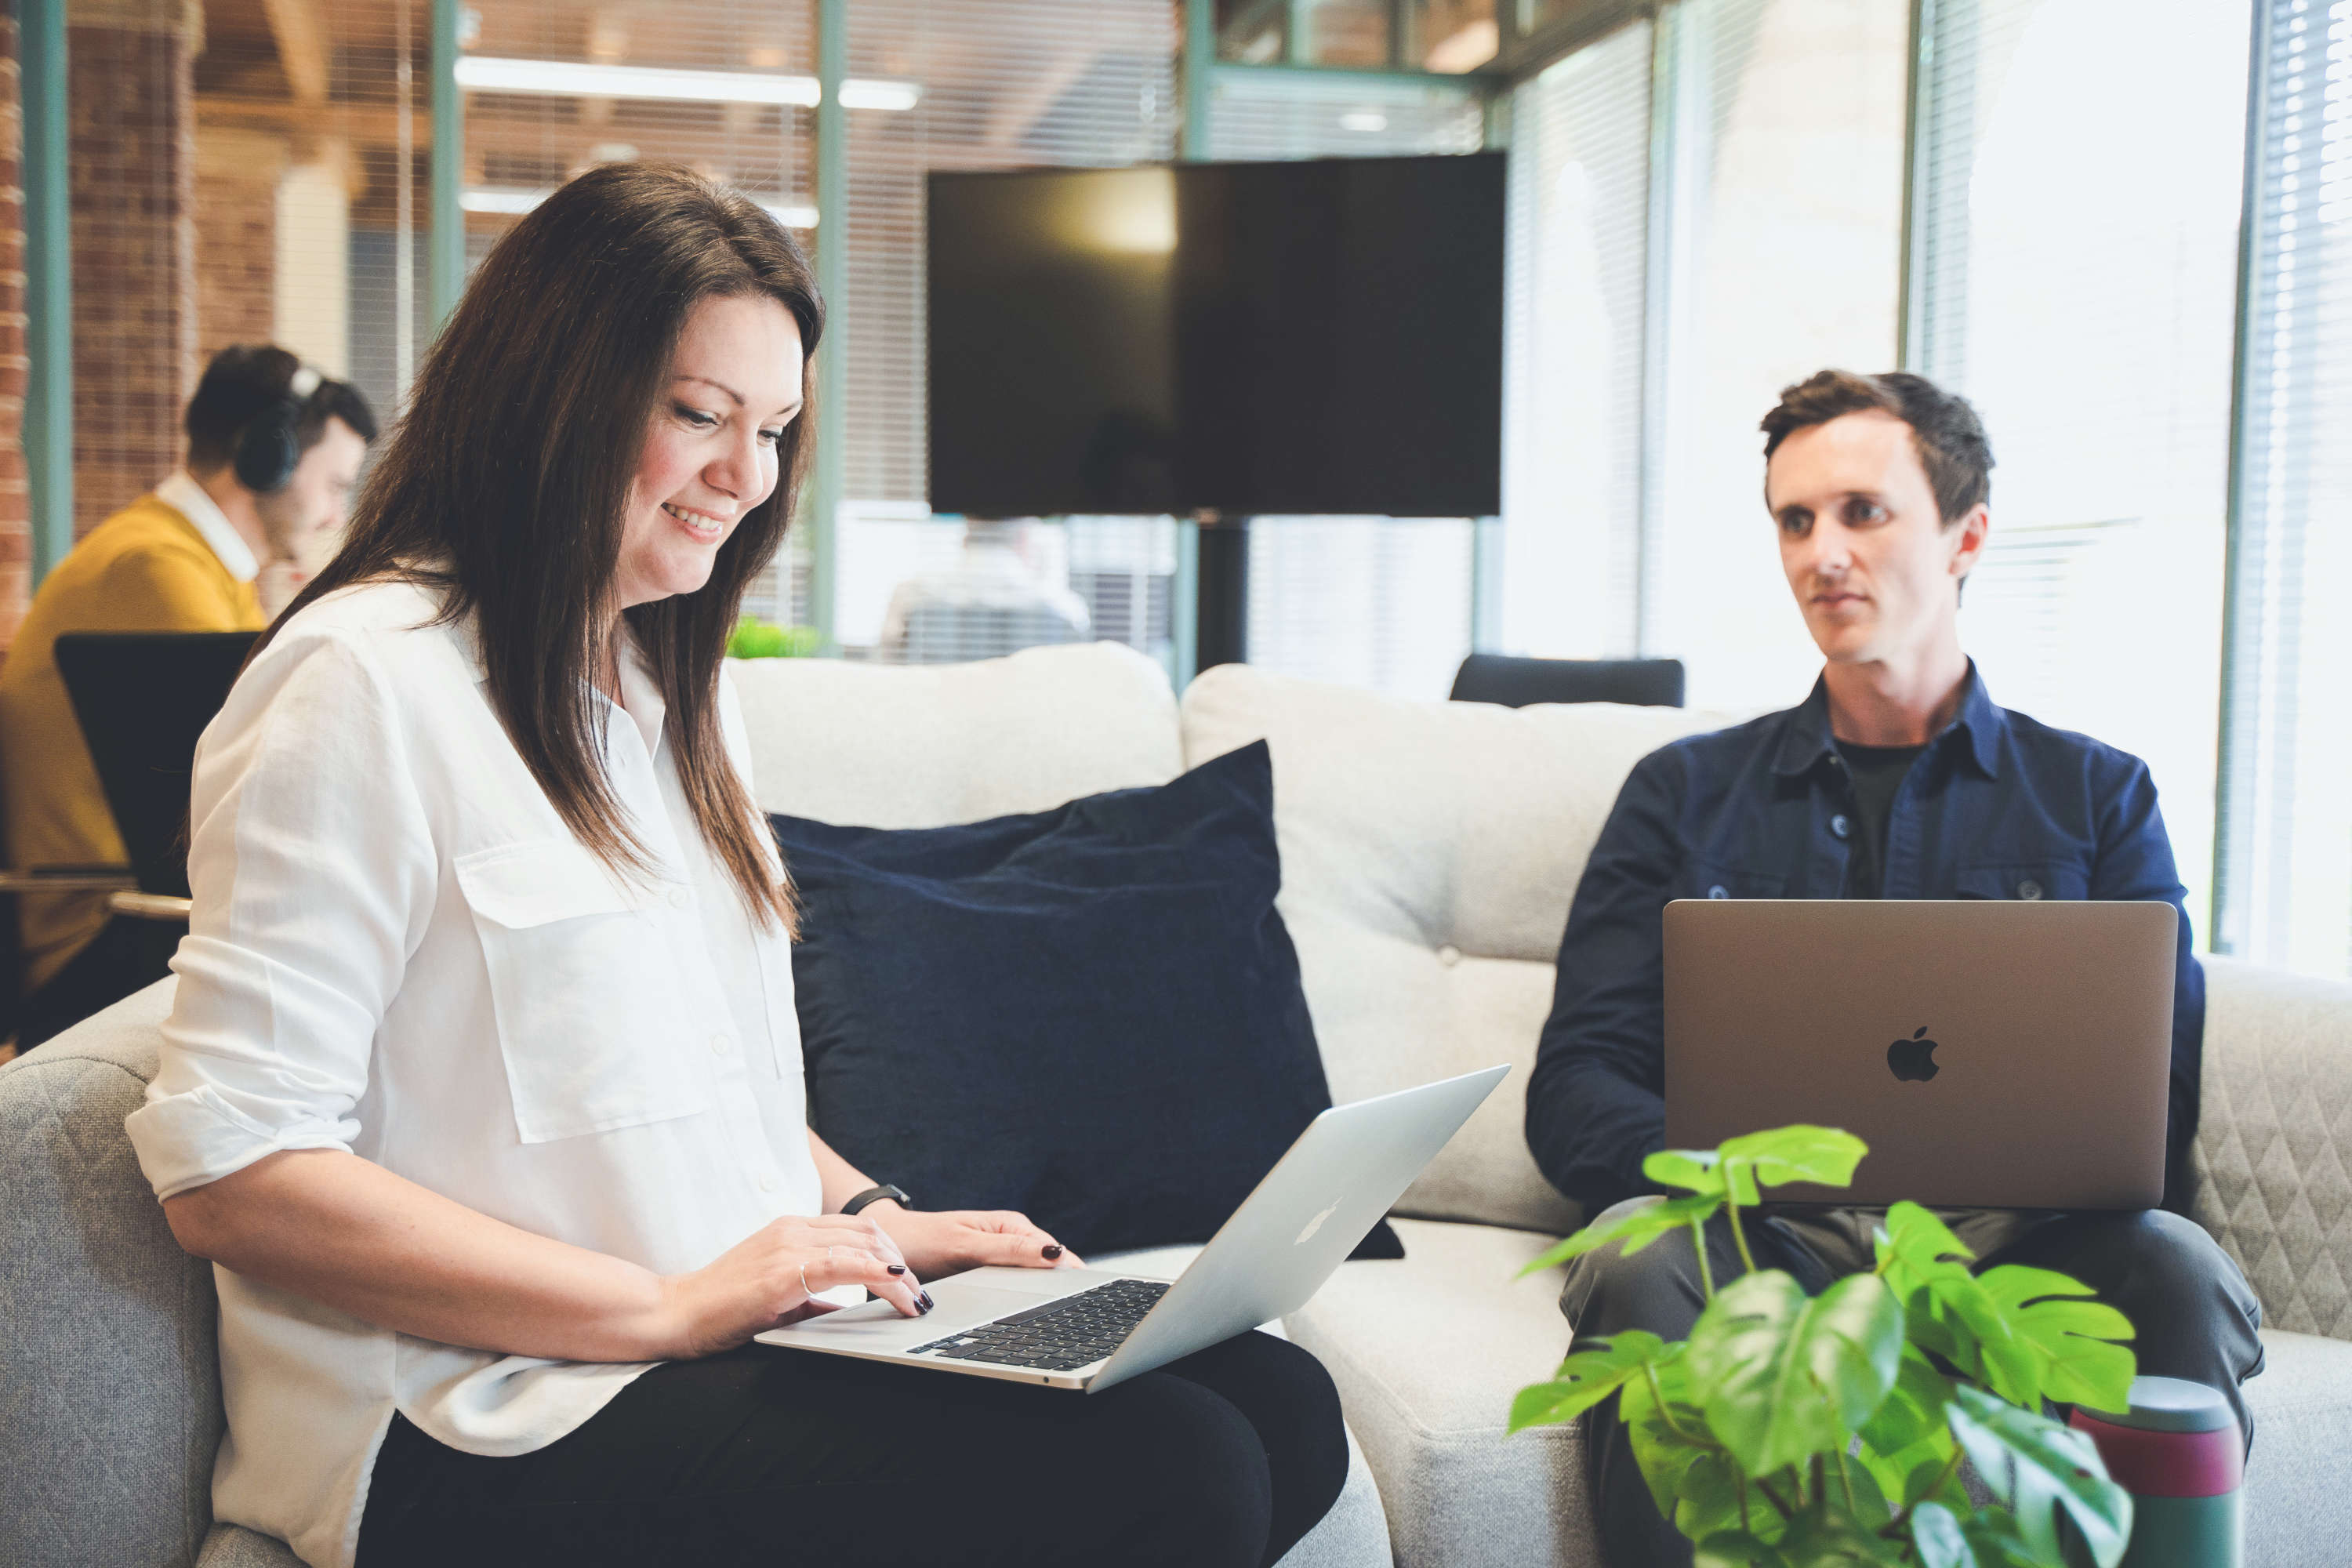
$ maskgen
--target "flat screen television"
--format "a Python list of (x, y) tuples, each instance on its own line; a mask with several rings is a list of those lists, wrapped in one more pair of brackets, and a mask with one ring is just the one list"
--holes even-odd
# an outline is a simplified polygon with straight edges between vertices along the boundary
[(1101, 513), (1492, 515), (1500, 510), (1505, 160), (1484, 154), (929, 175), (928, 194), (929, 452), (933, 510), (980, 517)]

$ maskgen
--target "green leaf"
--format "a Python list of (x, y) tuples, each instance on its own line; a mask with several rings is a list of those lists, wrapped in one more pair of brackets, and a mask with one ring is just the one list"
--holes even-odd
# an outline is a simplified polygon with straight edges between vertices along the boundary
[[(1685, 1477), (1701, 1458), (1719, 1453), (1719, 1447), (1706, 1432), (1703, 1414), (1688, 1401), (1686, 1357), (1680, 1355), (1655, 1363), (1655, 1393), (1649, 1376), (1627, 1382), (1620, 1397), (1619, 1415), (1628, 1431), (1636, 1461), (1662, 1518), (1673, 1520)], [(1657, 1395), (1661, 1391), (1666, 1399), (1662, 1407)]]
[(1720, 1152), (1664, 1150), (1647, 1155), (1643, 1165), (1644, 1176), (1662, 1184), (1685, 1188), (1696, 1195), (1721, 1198), (1728, 1193), (1742, 1205), (1753, 1205), (1760, 1202), (1751, 1168), (1726, 1171)]
[(1517, 1278), (1545, 1269), (1614, 1242), (1622, 1242), (1622, 1255), (1631, 1257), (1661, 1237), (1696, 1223), (1704, 1223), (1723, 1204), (1720, 1196), (1691, 1195), (1670, 1199), (1654, 1197), (1603, 1224), (1596, 1222), (1558, 1244), (1523, 1268)]
[(1906, 1296), (1926, 1276), (1947, 1267), (1955, 1260), (1962, 1265), (1973, 1260), (1975, 1256), (1934, 1213), (1916, 1204), (1904, 1200), (1889, 1207), (1885, 1224), (1873, 1234), (1878, 1270), (1900, 1296)]
[(2019, 1265), (2002, 1265), (1978, 1277), (1986, 1294), (2009, 1319), (2013, 1335), (2036, 1359), (2040, 1392), (2048, 1399), (2114, 1412), (2128, 1408), (2129, 1389), (2136, 1373), (2136, 1357), (2130, 1349), (2115, 1342), (2136, 1337), (2130, 1320), (2114, 1307), (2094, 1300), (2091, 1288), (2063, 1273)]
[(1734, 1461), (1724, 1452), (1710, 1450), (1698, 1457), (1684, 1472), (1676, 1489), (1671, 1518), (1675, 1529), (1696, 1542), (1723, 1531), (1751, 1532), (1764, 1541), (1778, 1537), (1784, 1524), (1780, 1516), (1760, 1493), (1750, 1488), (1748, 1517), (1744, 1527), (1739, 1504), (1739, 1476)]
[(1754, 1535), (1734, 1531), (1716, 1532), (1698, 1543), (1694, 1555), (1694, 1568), (1790, 1568), (1790, 1560), (1772, 1544)]
[(1513, 1434), (1530, 1426), (1567, 1423), (1599, 1404), (1659, 1361), (1682, 1354), (1682, 1345), (1668, 1345), (1657, 1336), (1643, 1331), (1629, 1330), (1574, 1352), (1563, 1361), (1552, 1381), (1523, 1388), (1514, 1399), (1508, 1430)]
[(2003, 1397), (2027, 1408), (2040, 1407), (2042, 1358), (2017, 1336), (2012, 1319), (1962, 1263), (1941, 1263), (1926, 1271), (1912, 1271), (1917, 1281), (1903, 1298), (1908, 1337), (1926, 1350), (1941, 1356), (1969, 1377), (1987, 1384)]
[(1904, 1324), (1897, 1301), (1875, 1275), (1851, 1276), (1812, 1299), (1785, 1272), (1768, 1270), (1742, 1277), (1720, 1291), (1703, 1312), (1689, 1340), (1690, 1373), (1709, 1428), (1751, 1476), (1765, 1475), (1846, 1443), (1853, 1431), (1870, 1416), (1895, 1383)]
[(1920, 1503), (1911, 1515), (1910, 1525), (1912, 1539), (1923, 1568), (1979, 1568), (1979, 1557), (1964, 1533), (1959, 1517), (1944, 1505), (1933, 1501)]
[(1797, 1124), (1733, 1138), (1721, 1144), (1717, 1152), (1724, 1165), (1740, 1164), (1753, 1169), (1757, 1182), (1767, 1186), (1802, 1181), (1837, 1186), (1850, 1185), (1856, 1166), (1869, 1150), (1862, 1140), (1841, 1130), (1805, 1124)]
[(2022, 1541), (2038, 1547), (2039, 1521), (2022, 1516), (2052, 1500), (2067, 1511), (2099, 1568), (2114, 1568), (2129, 1540), (2133, 1507), (2129, 1496), (2109, 1479), (2089, 1436), (1969, 1386), (1960, 1386), (1946, 1414), (1953, 1432), (1989, 1484), (1998, 1487), (2001, 1477), (2014, 1472), (2010, 1502), (2020, 1510)]
[(1958, 1447), (1943, 1413), (1952, 1395), (1952, 1385), (1915, 1344), (1906, 1342), (1895, 1387), (1860, 1431), (1864, 1441), (1858, 1458), (1897, 1509), (1910, 1506), (1931, 1497), (1957, 1507), (1966, 1507), (1966, 1490), (1949, 1467)]
[(2032, 1542), (2013, 1515), (1999, 1510), (1984, 1510), (1963, 1517), (1962, 1531), (1979, 1568), (2073, 1568), (2063, 1557), (2048, 1554)]
[[(1800, 1514), (1778, 1544), (1784, 1559), (1795, 1568), (1893, 1568), (1905, 1561), (1901, 1542), (1880, 1536), (1873, 1530), (1836, 1509), (1810, 1509)], [(1836, 1496), (1836, 1482), (1831, 1481), (1832, 1496)]]

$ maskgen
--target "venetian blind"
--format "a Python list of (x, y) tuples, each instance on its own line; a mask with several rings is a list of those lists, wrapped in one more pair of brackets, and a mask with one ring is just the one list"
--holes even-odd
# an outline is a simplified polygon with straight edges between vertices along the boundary
[(1641, 20), (1573, 53), (1517, 89), (1512, 97), (1507, 298), (1504, 503), (1499, 643), (1510, 651), (1544, 657), (1622, 658), (1634, 653), (1640, 558), (1641, 463), (1653, 26)]
[(2192, 912), (2204, 913), (2211, 880), (2232, 344), (2245, 99), (2246, 31), (2242, 9), (2208, 0), (1934, 0), (1920, 79), (1910, 365), (1975, 402), (1995, 451), (1991, 543), (1968, 585), (1959, 629), (1998, 702), (2133, 752), (2151, 766)]
[(2352, 427), (2352, 5), (2343, 0), (2259, 0), (2250, 235), (2230, 631), (2218, 946), (2261, 962), (2339, 977), (2352, 974), (2352, 710), (2345, 691), (2352, 665), (2352, 619), (2326, 608), (2352, 594), (2352, 447), (2344, 433)]
[(1653, 417), (1643, 512), (1647, 556), (1642, 584), (1642, 652), (1684, 659), (1694, 705), (1759, 710), (1793, 706), (1811, 685), (1820, 657), (1788, 592), (1762, 499), (1761, 418), (1785, 385), (1828, 365), (1874, 371), (1891, 366), (1895, 352), (1908, 18), (1902, 0), (1685, 0), (1664, 16), (1660, 42), (1665, 158), (1653, 188), (1668, 254), (1654, 259), (1650, 405)]
[[(1025, 639), (1021, 617), (947, 616), (956, 635), (878, 648), (900, 589), (922, 589), (928, 596), (996, 598), (958, 520), (934, 519), (927, 495), (924, 176), (930, 170), (1119, 164), (1171, 159), (1181, 112), (1175, 82), (1181, 19), (1172, 0), (849, 0), (847, 47), (850, 76), (904, 84), (913, 101), (905, 109), (851, 108), (848, 117), (847, 274), (838, 309), (849, 381), (836, 416), (846, 422), (846, 475), (838, 523), (837, 636), (846, 648), (890, 657), (981, 658), (1009, 651)], [(1088, 606), (1092, 633), (1165, 654), (1175, 552), (1173, 523), (1166, 519), (1076, 519), (1028, 523), (1019, 533), (1017, 552), (1040, 604), (1071, 592)]]
[[(1253, 520), (1249, 547), (1247, 637), (1250, 663), (1276, 671), (1416, 696), (1443, 697), (1472, 641), (1474, 521), (1339, 517), (1260, 517)], [(1469, 86), (1284, 72), (1255, 73), (1241, 68), (1220, 70), (1213, 85), (1208, 142), (1212, 158), (1238, 161), (1476, 152), (1484, 143), (1484, 106)]]

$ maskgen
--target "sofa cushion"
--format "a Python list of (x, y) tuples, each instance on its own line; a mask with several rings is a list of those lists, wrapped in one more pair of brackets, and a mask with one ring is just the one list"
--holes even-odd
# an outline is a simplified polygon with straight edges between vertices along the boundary
[(1053, 811), (921, 831), (845, 827), (781, 816), (771, 818), (803, 899), (803, 939), (793, 955), (812, 1125), (853, 1164), (939, 1208), (1020, 1209), (1079, 1252), (1206, 1240), (1329, 1100), (1289, 940), (1273, 903), (1279, 883), (1267, 751), (1252, 745), (1158, 787), (1087, 795)]
[(2352, 1343), (2316, 1335), (2265, 1329), (2261, 1335), (2265, 1352), (2265, 1371), (2244, 1386), (2256, 1433), (2245, 1476), (2246, 1562), (2259, 1568), (2341, 1568), (2352, 1533)]
[(1083, 795), (1166, 782), (1183, 769), (1173, 695), (1160, 667), (1129, 647), (1108, 642), (1028, 649), (1007, 658), (952, 666), (896, 667), (802, 658), (730, 661), (750, 740), (756, 800), (761, 810), (836, 823), (887, 827), (921, 827), (1047, 809)]
[(215, 1298), (210, 1268), (177, 1247), (122, 1130), (156, 1068), (160, 1024), (169, 1010), (173, 982), (158, 982), (0, 1069), (0, 1423), (7, 1458), (0, 1466), (0, 1563), (135, 1563), (146, 1568), (193, 1563), (209, 1525), (212, 1464), (223, 1424), (215, 1346)]
[(1598, 704), (1508, 709), (1485, 704), (1405, 700), (1225, 665), (1203, 673), (1186, 691), (1181, 709), (1186, 759), (1196, 763), (1260, 738), (1272, 746), (1284, 887), (1279, 906), (1295, 939), (1331, 1093), (1343, 1103), (1507, 1060), (1517, 1069), (1405, 1195), (1398, 1212), (1562, 1233), (1572, 1227), (1573, 1211), (1537, 1172), (1523, 1136), (1525, 1080), (1551, 999), (1555, 957), (1581, 868), (1632, 763), (1674, 737), (1730, 721), (1719, 713)]
[(2202, 1104), (2196, 1151), (2199, 1179), (2191, 1213), (2239, 1263), (2254, 1287), (2270, 1327), (2352, 1339), (2352, 984), (2301, 976), (2224, 958), (2207, 958), (2208, 1005), (2202, 1070)]
[(1359, 1435), (1381, 1490), (1399, 1568), (1601, 1568), (1598, 1544), (1591, 1531), (1580, 1429), (1570, 1424), (1506, 1436), (1509, 1403), (1520, 1387), (1549, 1378), (1565, 1353), (1570, 1334), (1558, 1309), (1559, 1270), (1515, 1280), (1517, 1271), (1554, 1240), (1549, 1236), (1480, 1226), (1399, 1220), (1407, 1256), (1401, 1261), (1345, 1264), (1307, 1306), (1286, 1321), (1292, 1339), (1319, 1355), (1339, 1386), (1350, 1429)]

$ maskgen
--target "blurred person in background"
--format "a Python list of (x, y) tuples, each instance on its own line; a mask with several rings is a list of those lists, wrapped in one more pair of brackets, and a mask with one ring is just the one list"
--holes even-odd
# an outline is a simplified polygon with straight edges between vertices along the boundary
[[(225, 348), (210, 363), (184, 413), (187, 466), (90, 531), (42, 583), (0, 673), (0, 808), (4, 808), (8, 863), (17, 868), (122, 866), (128, 858), (54, 658), (55, 638), (67, 632), (258, 632), (292, 595), (340, 533), (376, 420), (362, 394), (271, 345)], [(20, 904), (26, 1000), (16, 1036), (25, 1050), (163, 974), (164, 955), (131, 921), (110, 921), (104, 892), (26, 895)]]

